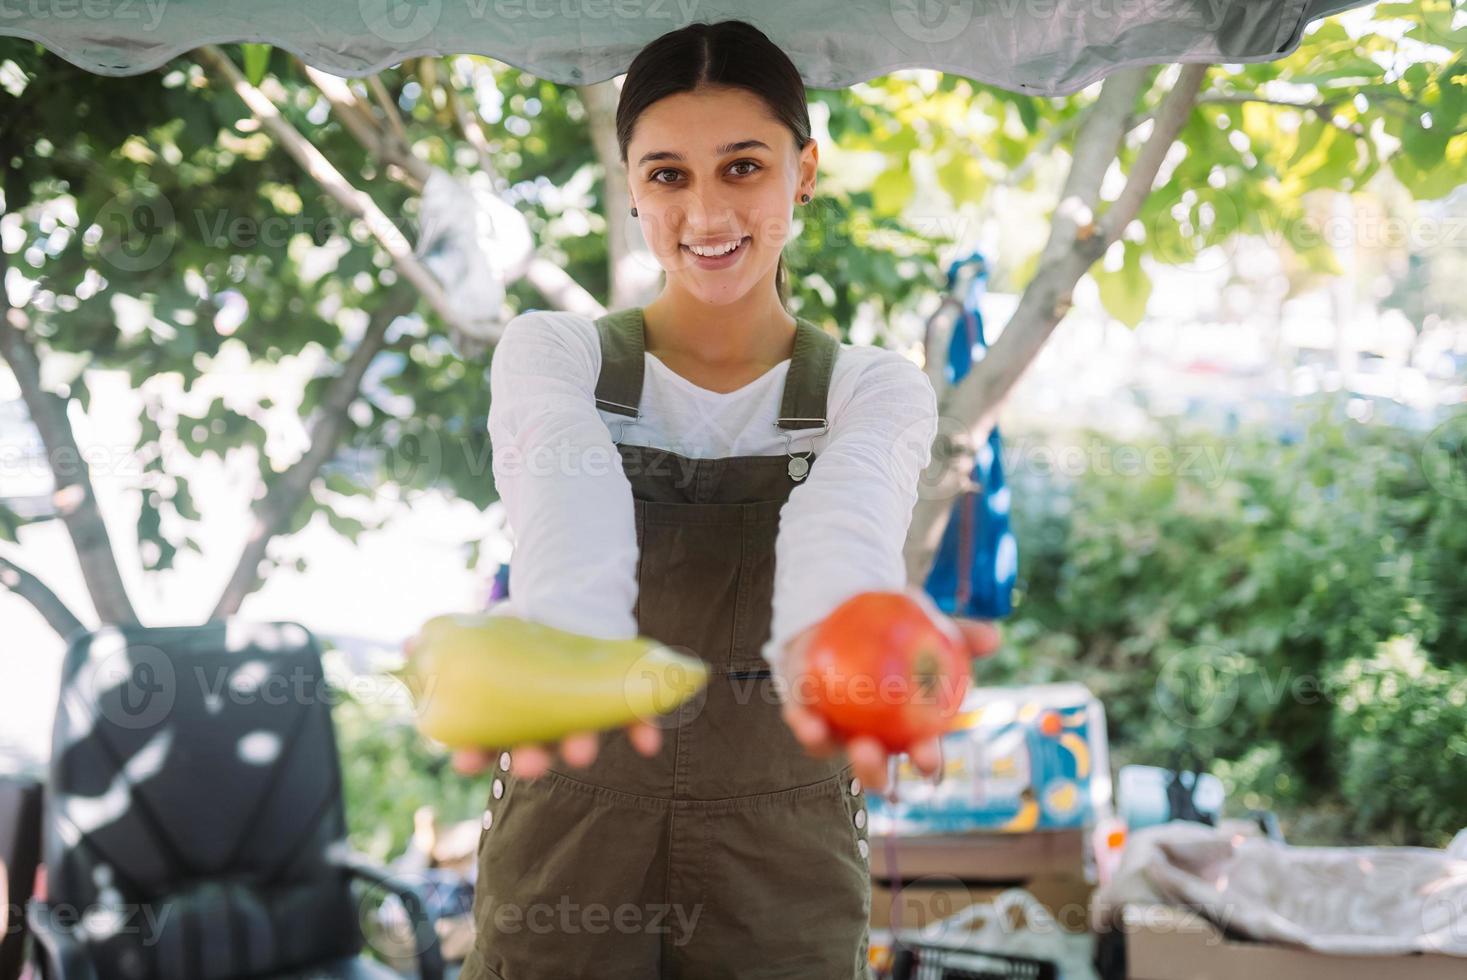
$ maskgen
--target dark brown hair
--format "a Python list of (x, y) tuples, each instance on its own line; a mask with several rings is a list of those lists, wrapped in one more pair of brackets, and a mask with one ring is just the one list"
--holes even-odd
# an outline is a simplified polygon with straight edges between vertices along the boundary
[[(629, 143), (634, 125), (643, 111), (663, 97), (696, 89), (700, 84), (742, 88), (761, 98), (773, 116), (791, 130), (797, 154), (812, 140), (805, 83), (787, 55), (756, 27), (742, 20), (726, 20), (714, 23), (693, 23), (652, 40), (636, 55), (626, 73), (616, 112), (617, 137), (622, 164), (627, 165)], [(775, 284), (781, 305), (788, 305), (788, 282), (782, 254), (776, 270)]]

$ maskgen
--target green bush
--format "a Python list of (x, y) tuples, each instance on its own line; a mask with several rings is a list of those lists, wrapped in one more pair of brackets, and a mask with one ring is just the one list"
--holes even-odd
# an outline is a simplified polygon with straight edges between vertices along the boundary
[(1354, 804), (1355, 828), (1390, 825), (1393, 837), (1449, 838), (1467, 822), (1467, 781), (1460, 777), (1467, 765), (1467, 669), (1454, 665), (1448, 669), (1435, 668), (1409, 639), (1403, 638), (1384, 644), (1372, 658), (1350, 660), (1337, 669), (1334, 681), (1338, 694), (1333, 721), (1338, 750), (1337, 764), (1344, 796)]
[[(1010, 650), (985, 667), (985, 682), (1081, 679), (1103, 698), (1114, 744), (1128, 757), (1162, 763), (1185, 749), (1223, 775), (1235, 800), (1282, 810), (1339, 796), (1358, 816), (1353, 832), (1435, 843), (1467, 824), (1467, 805), (1443, 746), (1467, 715), (1444, 707), (1436, 732), (1419, 731), (1426, 699), (1453, 694), (1467, 663), (1467, 474), (1457, 473), (1467, 413), (1429, 435), (1340, 419), (1337, 403), (1312, 407), (1297, 440), (1254, 426), (1225, 437), (1162, 423), (1155, 437), (1123, 443), (1089, 432), (1048, 442), (1092, 463), (1073, 476), (1020, 465), (1012, 470), (1015, 529), (1021, 543), (1020, 598), (1009, 630)], [(1357, 683), (1348, 666), (1374, 663), (1381, 644), (1409, 643), (1431, 670), (1427, 695), (1378, 694), (1346, 712), (1341, 688)], [(1413, 793), (1383, 794), (1369, 776), (1414, 750)], [(1011, 437), (1019, 463), (1041, 458)], [(1420, 752), (1432, 737), (1437, 750)]]
[[(1103, 699), (1116, 761), (1171, 763), (1179, 752), (1193, 753), (1223, 779), (1235, 804), (1280, 810), (1292, 839), (1343, 837), (1439, 845), (1467, 823), (1467, 784), (1459, 778), (1467, 748), (1467, 476), (1450, 469), (1467, 459), (1448, 437), (1467, 432), (1467, 413), (1429, 435), (1339, 420), (1337, 404), (1321, 405), (1296, 441), (1256, 427), (1225, 437), (1163, 425), (1153, 438), (1125, 443), (1084, 431), (1067, 441), (1098, 464), (1072, 475), (1036, 467), (1032, 441), (1009, 434), (1015, 529), (1021, 543), (1020, 588), (1004, 651), (979, 667), (982, 683), (1083, 681)], [(481, 782), (460, 777), (413, 729), (411, 714), (389, 699), (345, 697), (336, 710), (353, 844), (381, 859), (398, 854), (409, 839), (416, 807), (431, 802), (444, 820), (474, 818), (485, 803)]]
[(488, 798), (487, 780), (462, 777), (452, 770), (447, 752), (432, 747), (416, 730), (413, 715), (404, 698), (405, 691), (386, 674), (363, 675), (371, 684), (349, 683), (346, 671), (329, 652), (326, 663), (339, 699), (332, 709), (342, 766), (349, 839), (353, 847), (383, 862), (400, 855), (412, 836), (415, 811), (424, 804), (434, 806), (440, 825), (466, 819), (477, 819)]

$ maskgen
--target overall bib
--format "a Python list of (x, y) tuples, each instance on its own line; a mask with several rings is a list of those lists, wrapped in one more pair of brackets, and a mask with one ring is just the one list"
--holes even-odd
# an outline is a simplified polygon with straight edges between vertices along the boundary
[[(705, 661), (711, 670), (705, 690), (656, 721), (662, 728), (661, 752), (651, 759), (638, 753), (621, 728), (600, 732), (597, 759), (582, 769), (555, 760), (536, 780), (519, 780), (509, 771), (510, 752), (501, 753), (483, 821), (474, 904), (476, 942), (462, 969), (461, 980), (718, 980), (864, 980), (867, 976), (868, 921), (871, 901), (864, 793), (843, 750), (821, 760), (807, 754), (783, 721), (777, 688), (760, 650), (769, 637), (777, 529), (780, 509), (814, 454), (689, 458), (667, 450), (617, 444), (633, 492), (639, 560), (638, 632)], [(788, 431), (826, 426), (826, 394), (839, 342), (799, 317), (796, 336), (777, 425)], [(596, 391), (598, 408), (637, 419), (643, 379), (644, 323), (638, 307), (597, 320), (603, 361)]]

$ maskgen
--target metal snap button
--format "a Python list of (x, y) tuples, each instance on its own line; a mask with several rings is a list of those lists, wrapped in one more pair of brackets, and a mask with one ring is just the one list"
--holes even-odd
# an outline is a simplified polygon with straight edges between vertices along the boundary
[(866, 821), (866, 811), (863, 809), (857, 811), (854, 818), (855, 827), (858, 829), (864, 828)]
[(503, 781), (497, 778), (493, 781), (492, 790), (492, 794), (495, 799), (499, 799), (503, 796), (504, 786)]
[(858, 840), (857, 847), (863, 859), (869, 859), (869, 846), (866, 839), (863, 838)]
[(492, 810), (486, 809), (483, 814), (481, 821), (481, 825), (484, 830), (488, 830), (492, 826), (493, 818)]
[(861, 790), (861, 782), (858, 776), (852, 779), (850, 786), (850, 791), (851, 795), (858, 795)]
[(503, 751), (499, 759), (500, 768), (504, 771), (509, 771), (511, 763), (511, 757), (509, 751)]

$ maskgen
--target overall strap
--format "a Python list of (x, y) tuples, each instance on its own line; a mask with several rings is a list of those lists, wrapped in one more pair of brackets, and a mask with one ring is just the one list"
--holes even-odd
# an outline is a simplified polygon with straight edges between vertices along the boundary
[[(602, 362), (595, 393), (597, 409), (634, 418), (638, 417), (644, 377), (645, 324), (641, 307), (631, 307), (623, 310), (610, 312), (595, 320), (600, 342)], [(784, 430), (828, 427), (826, 411), (828, 390), (840, 342), (808, 320), (797, 316), (797, 332), (784, 387), (777, 425)]]
[(632, 307), (625, 310), (610, 312), (595, 320), (600, 342), (602, 362), (595, 394), (598, 409), (634, 418), (638, 417), (643, 384), (644, 362), (644, 340), (641, 308)]
[(775, 423), (782, 429), (801, 429), (827, 427), (827, 394), (840, 342), (809, 321), (797, 316), (797, 330), (790, 368), (786, 377), (779, 417)]

